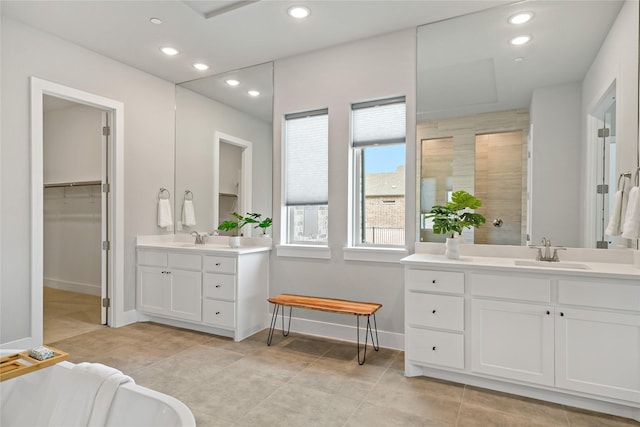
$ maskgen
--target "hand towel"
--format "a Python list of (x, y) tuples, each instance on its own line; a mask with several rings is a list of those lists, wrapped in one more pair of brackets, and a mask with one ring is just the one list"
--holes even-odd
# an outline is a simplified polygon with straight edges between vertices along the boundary
[(630, 190), (627, 206), (623, 228), (622, 237), (628, 239), (636, 239), (640, 238), (640, 190), (637, 186)]
[(614, 206), (612, 211), (610, 212), (608, 225), (604, 233), (611, 236), (616, 236), (620, 235), (622, 231), (621, 228), (621, 219), (623, 215), (622, 210), (623, 190), (617, 190), (614, 196)]
[(171, 227), (173, 224), (171, 212), (171, 207), (169, 199), (164, 199), (160, 198), (158, 201), (158, 226), (163, 228), (167, 227)]
[(187, 200), (185, 199), (183, 203), (182, 212), (182, 221), (183, 225), (188, 226), (195, 226), (196, 224), (195, 214), (193, 202), (192, 200)]
[(118, 387), (123, 384), (133, 381), (129, 376), (123, 375), (121, 371), (98, 363), (88, 363), (84, 362), (73, 367), (60, 386), (58, 393), (58, 398), (48, 423), (49, 427), (86, 426), (105, 425), (111, 404)]

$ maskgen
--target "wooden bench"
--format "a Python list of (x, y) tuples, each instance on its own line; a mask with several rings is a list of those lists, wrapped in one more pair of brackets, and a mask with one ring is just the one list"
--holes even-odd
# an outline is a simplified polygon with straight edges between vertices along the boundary
[[(275, 305), (272, 317), (267, 342), (267, 346), (271, 345), (279, 309), (282, 305), (282, 333), (285, 337), (289, 335), (290, 331), (292, 308), (299, 308), (346, 314), (355, 315), (357, 319), (357, 352), (359, 365), (363, 365), (366, 358), (367, 344), (369, 334), (372, 340), (372, 346), (376, 352), (379, 350), (379, 345), (376, 321), (375, 318), (375, 312), (381, 308), (383, 304), (321, 297), (286, 294), (281, 294), (267, 299), (269, 302)], [(367, 316), (367, 323), (365, 335), (364, 352), (362, 359), (360, 357), (360, 333), (359, 320), (361, 316)], [(285, 319), (284, 307), (290, 307), (288, 326), (286, 332), (284, 327)], [(373, 328), (372, 330), (370, 319), (373, 315)], [(373, 330), (375, 330), (375, 340), (374, 337)]]

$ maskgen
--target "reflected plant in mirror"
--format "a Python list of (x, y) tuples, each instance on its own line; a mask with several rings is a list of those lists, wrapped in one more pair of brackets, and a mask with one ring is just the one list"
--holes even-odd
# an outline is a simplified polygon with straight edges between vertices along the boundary
[(462, 189), (453, 193), (451, 197), (451, 201), (443, 205), (435, 205), (426, 216), (427, 219), (431, 219), (433, 226), (433, 232), (437, 234), (447, 234), (450, 238), (454, 238), (456, 233), (461, 236), (465, 228), (477, 228), (483, 225), (486, 221), (485, 217), (480, 214), (470, 211), (482, 206), (482, 201)]
[[(464, 190), (485, 201), (476, 211), (500, 226), (483, 227), (474, 234), (474, 243), (524, 245), (548, 236), (563, 246), (582, 247), (637, 247), (637, 240), (618, 239), (604, 233), (614, 200), (605, 189), (614, 188), (618, 175), (638, 168), (638, 1), (578, 1), (569, 2), (524, 1), (422, 26), (417, 29), (417, 153), (419, 168), (419, 241), (441, 242), (444, 237), (435, 233), (426, 217), (434, 206), (444, 206), (455, 191)], [(532, 18), (523, 24), (509, 23), (509, 18), (523, 11), (531, 12)], [(521, 34), (532, 35), (526, 44), (514, 45), (508, 41)], [(558, 212), (559, 204), (576, 208), (568, 212)]]

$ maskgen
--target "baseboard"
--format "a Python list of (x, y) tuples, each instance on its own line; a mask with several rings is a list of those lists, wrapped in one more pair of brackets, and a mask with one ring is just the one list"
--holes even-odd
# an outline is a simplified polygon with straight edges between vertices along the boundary
[(84, 283), (79, 283), (60, 280), (49, 278), (44, 278), (43, 281), (45, 287), (74, 292), (97, 296), (101, 296), (101, 287), (97, 285), (93, 285)]
[[(325, 338), (341, 340), (355, 343), (357, 339), (356, 323), (354, 318), (354, 326), (324, 322), (301, 318), (291, 317), (291, 332), (306, 334)], [(404, 350), (404, 334), (378, 330), (379, 345), (385, 348), (399, 350)], [(362, 340), (366, 324), (366, 319), (362, 318), (360, 321), (361, 335)], [(281, 319), (279, 314), (276, 326), (277, 329), (282, 327)]]

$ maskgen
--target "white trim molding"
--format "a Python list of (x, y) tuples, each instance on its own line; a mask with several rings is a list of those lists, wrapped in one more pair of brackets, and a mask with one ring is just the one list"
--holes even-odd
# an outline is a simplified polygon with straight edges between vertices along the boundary
[(331, 250), (328, 246), (304, 245), (276, 245), (276, 256), (283, 257), (309, 258), (320, 259), (331, 259)]
[(345, 247), (343, 250), (344, 260), (351, 261), (385, 262), (388, 263), (400, 263), (401, 259), (409, 255), (409, 251), (404, 248), (391, 248), (369, 247)]

